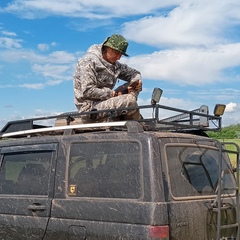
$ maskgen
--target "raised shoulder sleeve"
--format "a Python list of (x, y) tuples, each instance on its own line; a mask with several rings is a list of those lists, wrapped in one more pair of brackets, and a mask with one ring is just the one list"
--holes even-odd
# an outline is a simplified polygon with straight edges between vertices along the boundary
[(125, 64), (117, 63), (119, 64), (120, 72), (118, 78), (122, 80), (126, 81), (130, 83), (137, 82), (135, 81), (141, 80), (141, 73), (137, 70), (128, 66), (129, 65)]

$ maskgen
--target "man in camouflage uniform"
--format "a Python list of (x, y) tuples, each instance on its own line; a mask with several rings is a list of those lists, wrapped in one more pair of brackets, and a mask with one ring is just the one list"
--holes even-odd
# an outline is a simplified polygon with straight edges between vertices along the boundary
[[(75, 97), (74, 102), (79, 112), (84, 112), (94, 110), (116, 109), (130, 107), (137, 107), (137, 98), (139, 93), (142, 89), (142, 81), (140, 72), (123, 64), (118, 61), (122, 55), (128, 56), (126, 52), (128, 45), (128, 43), (124, 37), (114, 33), (112, 36), (107, 38), (102, 44), (96, 45), (92, 45), (88, 50), (85, 56), (78, 61), (74, 77), (74, 91)], [(124, 116), (124, 119), (129, 119), (136, 120), (140, 119), (139, 110), (129, 110), (127, 111), (115, 111), (115, 116)], [(118, 79), (126, 81), (127, 83), (114, 90), (113, 89)], [(99, 113), (97, 116), (97, 120), (106, 119), (110, 113)], [(90, 115), (84, 115), (82, 118), (83, 122), (90, 122)]]

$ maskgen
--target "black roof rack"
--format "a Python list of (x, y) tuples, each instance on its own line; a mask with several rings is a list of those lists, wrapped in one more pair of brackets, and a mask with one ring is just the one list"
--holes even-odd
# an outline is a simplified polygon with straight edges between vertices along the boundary
[[(190, 111), (171, 107), (163, 105), (155, 104), (157, 105), (149, 105), (139, 106), (138, 109), (143, 110), (152, 110), (152, 117), (139, 120), (138, 121), (146, 130), (165, 131), (191, 131), (195, 130), (208, 131), (217, 131), (221, 130), (221, 116), (209, 115), (208, 106), (204, 105), (197, 109)], [(63, 125), (77, 125), (71, 129), (81, 126), (76, 120), (81, 118), (82, 115), (93, 114), (104, 112), (108, 112), (108, 118), (107, 122), (112, 122), (115, 115), (116, 109), (110, 109), (108, 110), (94, 111), (81, 113), (75, 112), (69, 112), (58, 115), (33, 118), (21, 120), (11, 121), (6, 124), (2, 129), (0, 133), (0, 138), (7, 137), (14, 136), (14, 134), (9, 134), (15, 132), (15, 136), (19, 134), (16, 133), (20, 131), (25, 131), (32, 130), (31, 133), (36, 133), (54, 131), (58, 131), (65, 128), (58, 126), (57, 130), (55, 126), (48, 126), (35, 123), (48, 120), (62, 120)], [(159, 118), (163, 111), (169, 111), (175, 114), (170, 117), (164, 118)], [(93, 130), (96, 130), (97, 127), (102, 127), (102, 124), (91, 124)], [(117, 109), (117, 111), (132, 110), (137, 108), (120, 108), (122, 109)], [(86, 124), (82, 124), (82, 130)], [(43, 128), (47, 128), (44, 132)], [(89, 131), (90, 126), (88, 126)]]

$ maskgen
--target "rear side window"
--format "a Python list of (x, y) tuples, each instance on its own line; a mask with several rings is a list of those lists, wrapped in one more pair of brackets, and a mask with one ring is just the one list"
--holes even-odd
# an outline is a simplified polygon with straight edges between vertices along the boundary
[(68, 186), (68, 192), (69, 196), (78, 197), (90, 197), (113, 198), (126, 198), (135, 199), (140, 197), (140, 148), (139, 143), (135, 142), (89, 142), (85, 143), (78, 143), (72, 144), (69, 163)]
[[(180, 146), (173, 145), (169, 144), (166, 148), (166, 162), (168, 168), (172, 195), (176, 197), (196, 196), (207, 195), (213, 195), (217, 193), (217, 189), (219, 169), (218, 170), (219, 162), (219, 152), (215, 149), (206, 147)], [(224, 189), (235, 187), (235, 182), (231, 168), (227, 163), (228, 163), (224, 157), (228, 157), (225, 155), (223, 155), (222, 161), (223, 169), (223, 187)], [(228, 194), (232, 193), (232, 190), (226, 190), (222, 193)]]
[(24, 151), (14, 152), (14, 146), (11, 152), (7, 152), (2, 154), (1, 162), (0, 181), (0, 194), (8, 194), (31, 195), (47, 195), (48, 193), (49, 176), (50, 176), (51, 163), (53, 152), (49, 150)]

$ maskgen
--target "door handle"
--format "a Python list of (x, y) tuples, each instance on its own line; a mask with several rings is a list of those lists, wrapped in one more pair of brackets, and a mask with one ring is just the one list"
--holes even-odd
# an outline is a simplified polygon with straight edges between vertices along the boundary
[(45, 206), (38, 203), (34, 203), (34, 204), (28, 206), (28, 210), (35, 212), (36, 211), (44, 211), (45, 210)]

